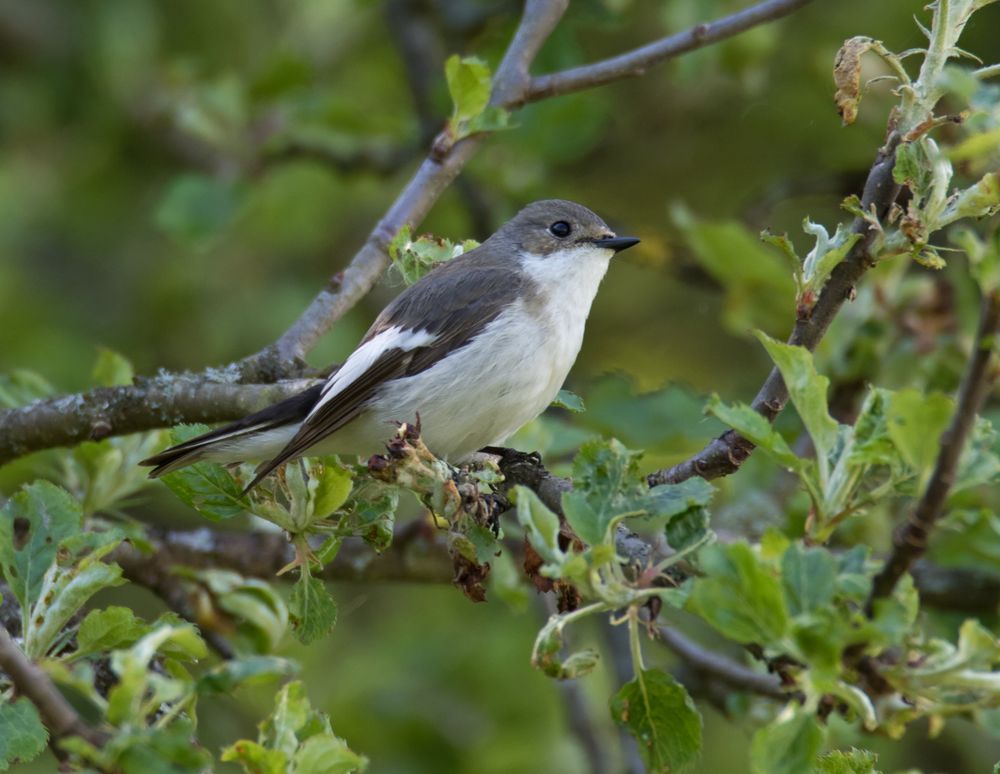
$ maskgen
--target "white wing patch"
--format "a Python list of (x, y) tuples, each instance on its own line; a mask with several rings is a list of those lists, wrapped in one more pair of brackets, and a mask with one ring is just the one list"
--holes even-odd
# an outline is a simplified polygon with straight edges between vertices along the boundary
[(313, 408), (303, 424), (326, 404), (369, 369), (385, 352), (395, 349), (407, 351), (432, 344), (439, 336), (423, 330), (411, 330), (394, 327), (383, 331), (356, 349), (338, 371), (330, 376), (322, 391), (321, 398)]

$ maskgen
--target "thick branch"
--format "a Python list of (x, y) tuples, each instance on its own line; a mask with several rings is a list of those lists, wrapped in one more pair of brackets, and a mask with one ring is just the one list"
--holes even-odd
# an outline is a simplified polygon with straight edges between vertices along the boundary
[[(852, 226), (853, 231), (862, 235), (843, 261), (836, 266), (812, 309), (798, 318), (787, 343), (801, 346), (811, 351), (815, 349), (845, 301), (852, 297), (857, 282), (875, 262), (869, 251), (877, 232), (866, 219), (856, 218)], [(732, 430), (712, 441), (696, 455), (672, 467), (655, 472), (648, 477), (651, 486), (681, 482), (695, 476), (710, 479), (733, 474), (753, 451), (754, 445)], [(861, 205), (866, 212), (874, 212), (880, 220), (885, 216), (898, 195), (899, 187), (893, 179), (892, 173), (899, 136), (893, 132), (878, 153), (865, 183)], [(782, 411), (788, 400), (788, 391), (778, 368), (773, 368), (752, 403), (754, 409), (771, 421)]]
[(902, 576), (908, 571), (913, 562), (925, 553), (929, 534), (943, 512), (946, 499), (954, 482), (960, 458), (974, 426), (977, 415), (997, 374), (992, 362), (995, 339), (1000, 323), (1000, 291), (994, 290), (984, 294), (981, 305), (980, 320), (973, 351), (959, 390), (957, 405), (952, 421), (940, 440), (940, 451), (929, 482), (915, 509), (905, 523), (901, 524), (894, 534), (892, 552), (881, 571), (874, 579), (868, 606), (869, 614), (875, 600), (889, 596)]
[(15, 643), (5, 627), (0, 626), (0, 670), (8, 677), (18, 693), (32, 702), (38, 710), (53, 742), (68, 736), (81, 736), (97, 746), (103, 744), (103, 737), (87, 725), (63, 696), (45, 672), (29, 660)]
[(714, 21), (699, 24), (685, 31), (669, 36), (626, 53), (591, 64), (533, 78), (525, 97), (525, 101), (535, 101), (592, 88), (625, 78), (644, 75), (649, 68), (683, 54), (718, 42), (751, 28), (787, 16), (813, 0), (766, 0), (755, 5)]
[(140, 381), (137, 385), (94, 389), (87, 393), (43, 399), (18, 408), (0, 412), (0, 465), (33, 451), (169, 426), (183, 422), (216, 422), (234, 420), (305, 389), (314, 382), (307, 380), (295, 380), (272, 385), (250, 385), (211, 381), (204, 377), (170, 376)]

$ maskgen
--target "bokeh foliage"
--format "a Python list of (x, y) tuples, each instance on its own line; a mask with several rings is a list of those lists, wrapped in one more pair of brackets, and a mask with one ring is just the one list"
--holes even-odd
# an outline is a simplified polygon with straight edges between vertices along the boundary
[[(12, 406), (31, 396), (127, 379), (122, 364), (96, 347), (127, 353), (141, 373), (226, 363), (271, 341), (349, 257), (404, 181), (428, 138), (385, 16), (408, 4), (293, 2), (24, 1), (0, 6), (0, 373), (0, 402)], [(832, 100), (831, 64), (843, 39), (864, 34), (899, 52), (924, 42), (911, 19), (920, 2), (814, 4), (790, 20), (691, 55), (641, 79), (526, 107), (511, 130), (496, 134), (420, 229), (452, 240), (481, 239), (526, 201), (556, 195), (583, 201), (644, 243), (616, 261), (595, 307), (571, 385), (587, 403), (581, 415), (555, 411), (523, 431), (517, 445), (544, 451), (549, 465), (570, 473), (572, 456), (588, 438), (609, 434), (646, 453), (636, 464), (647, 470), (681, 459), (724, 426), (701, 412), (709, 392), (715, 417), (737, 425), (735, 401), (749, 399), (771, 363), (750, 330), (785, 336), (809, 278), (794, 278), (785, 255), (757, 239), (758, 232), (787, 233), (802, 257), (826, 234), (800, 238), (802, 217), (834, 227), (843, 197), (856, 192), (884, 133), (890, 85), (877, 85), (864, 97), (855, 126), (844, 130)], [(552, 686), (529, 667), (529, 646), (543, 620), (534, 608), (495, 602), (475, 607), (448, 589), (336, 588), (340, 621), (334, 635), (307, 650), (285, 647), (300, 660), (311, 701), (378, 771), (577, 771), (583, 764)], [(817, 368), (833, 382), (829, 417), (796, 410), (815, 444), (827, 437), (832, 468), (842, 458), (846, 415), (868, 382), (896, 393), (870, 393), (867, 415), (883, 432), (857, 464), (883, 464), (893, 493), (856, 518), (840, 500), (826, 510), (845, 546), (861, 542), (882, 551), (904, 498), (928, 468), (927, 435), (892, 428), (892, 414), (919, 409), (930, 427), (946, 412), (945, 397), (917, 398), (955, 390), (975, 312), (975, 286), (964, 259), (942, 252), (949, 265), (937, 273), (901, 259), (873, 270), (816, 355)], [(788, 539), (817, 528), (806, 516), (829, 493), (820, 474), (800, 492), (780, 469), (798, 465), (780, 448), (776, 465), (762, 455), (720, 488), (712, 523), (770, 548), (756, 557), (741, 544), (711, 549), (704, 560), (718, 575), (685, 603), (729, 639), (781, 644), (816, 660), (869, 568), (849, 553), (838, 567)], [(173, 644), (177, 669), (156, 688), (179, 704), (202, 693), (201, 738), (212, 754), (241, 737), (289, 759), (307, 755), (308, 737), (287, 726), (283, 753), (256, 723), (273, 711), (273, 690), (221, 696), (240, 680), (286, 667), (252, 661), (284, 633), (285, 602), (215, 577), (204, 582), (233, 606), (252, 598), (245, 673), (186, 682), (182, 659), (202, 652), (191, 631), (130, 590), (104, 591), (96, 598), (140, 610), (85, 619), (77, 637), (116, 651), (120, 670)], [(190, 510), (143, 486), (133, 464), (161, 437), (84, 444), (70, 455), (45, 453), (0, 470), (5, 493), (40, 471), (66, 486), (85, 515), (112, 510), (161, 522), (195, 522)], [(536, 63), (540, 72), (606, 55), (740, 5), (728, 0), (651, 2), (577, 2)], [(494, 65), (514, 25), (516, 3), (427, 3), (438, 43), (423, 106), (437, 125), (452, 115), (444, 58), (457, 51)], [(934, 741), (917, 725), (901, 746), (872, 740), (834, 716), (829, 726), (836, 744), (877, 749), (880, 769), (982, 770), (997, 758), (995, 717), (983, 710), (980, 727), (952, 720)], [(750, 755), (774, 772), (776, 751), (820, 750), (818, 725), (802, 714), (772, 721), (765, 708), (728, 706), (768, 730), (754, 741), (708, 709), (699, 771), (741, 770)], [(992, 500), (975, 490), (958, 494), (931, 557), (943, 565), (1000, 571), (1000, 534)], [(323, 365), (347, 353), (377, 310), (407, 278), (408, 263), (337, 326), (311, 359)], [(946, 127), (944, 140), (963, 186), (997, 167), (994, 148), (963, 144), (962, 129)], [(1000, 61), (1000, 7), (977, 14), (961, 44), (988, 62)], [(602, 666), (583, 683), (608, 745), (618, 745), (605, 704), (620, 682)], [(912, 588), (902, 587), (894, 608), (871, 624), (886, 643), (900, 642), (913, 607)], [(926, 628), (943, 642), (982, 643), (986, 638), (949, 613), (927, 613)], [(721, 617), (734, 592), (757, 582), (772, 605), (745, 620)], [(90, 560), (123, 535), (104, 533), (76, 545), (74, 572), (102, 572)], [(600, 542), (608, 526), (582, 494), (567, 515)], [(674, 685), (656, 676), (649, 681), (682, 725), (692, 718)], [(324, 599), (305, 575), (288, 601), (291, 615)], [(996, 137), (997, 116), (975, 114), (969, 136)], [(193, 754), (175, 732), (154, 742), (179, 759)], [(840, 607), (823, 615), (832, 587), (803, 581), (835, 575)], [(279, 514), (316, 512), (314, 489)], [(784, 438), (797, 436), (801, 421), (789, 412), (777, 425)], [(33, 635), (38, 656), (51, 648), (57, 627)], [(951, 100), (979, 99), (956, 75)], [(855, 770), (839, 759), (823, 758), (824, 771)], [(669, 656), (647, 649), (647, 659), (669, 669)], [(886, 72), (875, 58), (865, 61), (866, 77)], [(144, 688), (123, 680), (122, 703)], [(136, 728), (135, 745), (151, 743), (145, 729)], [(335, 471), (325, 492), (338, 501)], [(125, 636), (101, 641), (111, 624)], [(82, 590), (115, 585), (110, 575)], [(709, 643), (714, 635), (681, 618)]]

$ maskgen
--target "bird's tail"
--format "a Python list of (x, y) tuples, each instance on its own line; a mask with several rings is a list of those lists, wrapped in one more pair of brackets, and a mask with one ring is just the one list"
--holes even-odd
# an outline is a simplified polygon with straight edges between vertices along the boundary
[[(306, 417), (319, 399), (324, 384), (320, 383), (294, 396), (234, 422), (171, 447), (138, 463), (152, 468), (148, 477), (155, 478), (205, 459), (230, 462), (262, 459), (268, 455), (256, 453), (257, 449), (265, 449), (276, 443), (275, 453), (283, 446), (286, 434), (291, 433)], [(274, 438), (271, 444), (254, 442), (266, 438)]]

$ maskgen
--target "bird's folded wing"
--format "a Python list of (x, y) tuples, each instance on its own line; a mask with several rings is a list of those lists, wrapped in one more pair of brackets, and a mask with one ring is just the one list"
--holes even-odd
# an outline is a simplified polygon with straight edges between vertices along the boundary
[(473, 251), (438, 268), (397, 297), (378, 317), (358, 347), (338, 371), (331, 376), (322, 389), (322, 395), (295, 435), (277, 456), (260, 467), (248, 490), (276, 468), (340, 429), (364, 410), (382, 385), (391, 380), (420, 373), (468, 343), (505, 309), (517, 300), (524, 291), (524, 281), (512, 275), (508, 266), (474, 258)]

